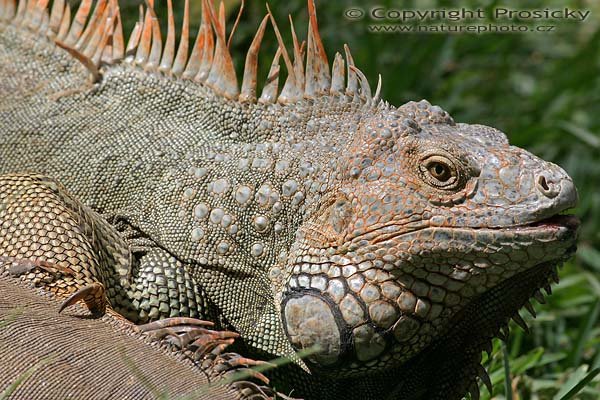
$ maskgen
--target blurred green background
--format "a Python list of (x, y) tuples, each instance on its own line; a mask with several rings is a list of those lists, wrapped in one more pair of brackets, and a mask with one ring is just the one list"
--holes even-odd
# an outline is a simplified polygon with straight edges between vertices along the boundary
[[(576, 211), (582, 222), (579, 249), (575, 258), (564, 266), (561, 272), (561, 284), (553, 287), (554, 295), (549, 297), (546, 305), (536, 304), (537, 320), (522, 312), (533, 333), (526, 335), (517, 326), (511, 326), (511, 335), (506, 347), (496, 340), (492, 359), (485, 362), (494, 384), (493, 394), (481, 387), (481, 399), (600, 399), (600, 176), (600, 1), (520, 1), (514, 0), (473, 2), (383, 0), (369, 3), (350, 0), (324, 2), (316, 0), (321, 34), (330, 58), (348, 42), (356, 63), (375, 87), (378, 73), (383, 77), (383, 98), (395, 105), (424, 98), (448, 111), (456, 121), (489, 125), (506, 132), (511, 142), (561, 166), (573, 177), (579, 190), (580, 204)], [(435, 10), (464, 8), (483, 11), (490, 16), (494, 8), (576, 10), (591, 11), (586, 21), (546, 20), (537, 22), (541, 25), (555, 25), (554, 32), (463, 34), (407, 33), (372, 33), (368, 26), (374, 22), (368, 18), (352, 20), (345, 17), (345, 10), (359, 7), (367, 13), (376, 5), (391, 9)], [(265, 11), (265, 2), (248, 0), (232, 45), (232, 49), (240, 77), (246, 50)], [(291, 50), (288, 15), (292, 14), (299, 37), (306, 38), (307, 17), (306, 2), (302, 0), (272, 1), (270, 5)], [(266, 34), (262, 53), (262, 76), (265, 76), (276, 46), (273, 33)], [(137, 18), (138, 1), (121, 1), (127, 32), (131, 29)], [(233, 25), (240, 0), (226, 1), (229, 28)], [(191, 0), (192, 21), (196, 30), (200, 14), (200, 0)], [(183, 16), (183, 0), (173, 0), (178, 22)], [(156, 0), (157, 14), (166, 17), (166, 0)], [(426, 25), (448, 24), (448, 19), (422, 23)], [(531, 21), (521, 20), (514, 23), (536, 26)], [(511, 22), (487, 20), (483, 23)]]

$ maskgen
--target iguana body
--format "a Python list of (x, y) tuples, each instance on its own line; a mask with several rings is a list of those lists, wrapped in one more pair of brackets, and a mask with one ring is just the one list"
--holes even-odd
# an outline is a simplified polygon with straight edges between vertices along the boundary
[[(423, 101), (396, 108), (378, 99), (346, 51), (346, 63), (338, 53), (330, 70), (316, 26), (313, 4), (309, 2), (310, 21), (305, 64), (302, 46), (294, 39), (293, 59), (281, 45), (260, 98), (256, 96), (256, 58), (267, 20), (263, 21), (247, 57), (240, 91), (227, 47), (223, 15), (205, 5), (199, 38), (188, 61), (185, 45), (175, 54), (171, 21), (163, 52), (159, 28), (149, 9), (132, 34), (126, 55), (115, 1), (101, 1), (88, 19), (90, 1), (83, 2), (71, 25), (59, 0), (48, 14), (34, 2), (21, 2), (14, 18), (12, 0), (2, 0), (6, 22), (0, 28), (0, 53), (3, 96), (0, 100), (0, 173), (13, 173), (0, 182), (5, 195), (0, 249), (6, 257), (38, 259), (74, 271), (53, 282), (46, 271), (31, 272), (30, 280), (48, 280), (51, 289), (63, 295), (87, 287), (87, 303), (102, 310), (105, 296), (112, 308), (136, 323), (179, 315), (207, 319), (241, 334), (246, 354), (266, 359), (284, 355), (295, 360), (294, 365), (274, 371), (275, 387), (309, 398), (414, 399), (453, 399), (475, 390), (481, 351), (517, 311), (555, 275), (555, 265), (573, 252), (577, 222), (569, 217), (551, 217), (575, 205), (577, 196), (572, 181), (562, 169), (509, 144), (503, 133), (485, 126), (457, 124), (442, 110)], [(44, 225), (58, 220), (61, 229), (82, 238), (75, 247), (88, 258), (76, 260), (59, 256), (71, 238), (64, 236), (40, 250), (37, 243), (48, 236), (48, 229), (22, 220), (35, 212)], [(290, 73), (282, 89), (277, 86), (280, 53)], [(318, 347), (306, 361), (297, 359), (295, 350)], [(62, 223), (62, 212), (90, 229)], [(184, 21), (183, 44), (188, 40)]]

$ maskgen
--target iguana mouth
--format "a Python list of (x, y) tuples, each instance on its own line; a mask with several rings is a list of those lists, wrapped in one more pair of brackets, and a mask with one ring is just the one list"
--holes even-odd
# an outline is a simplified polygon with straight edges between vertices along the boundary
[(372, 243), (379, 243), (401, 237), (406, 237), (418, 232), (431, 229), (456, 230), (463, 229), (467, 230), (480, 231), (488, 230), (493, 233), (518, 232), (534, 232), (546, 233), (550, 230), (559, 230), (563, 229), (565, 233), (571, 233), (576, 232), (580, 224), (579, 218), (572, 214), (568, 214), (569, 210), (565, 210), (548, 217), (520, 225), (498, 226), (466, 226), (462, 227), (436, 226), (426, 225), (414, 227), (404, 231), (399, 228), (394, 230), (390, 229), (393, 225), (390, 224), (364, 233), (354, 238), (353, 241), (367, 239), (372, 241)]
[[(500, 234), (521, 233), (527, 233), (535, 237), (536, 233), (545, 234), (552, 232), (556, 232), (558, 238), (562, 238), (564, 234), (566, 236), (575, 235), (581, 223), (578, 217), (572, 214), (567, 214), (566, 211), (545, 218), (521, 225), (517, 225), (498, 227), (467, 227), (463, 228), (441, 227), (435, 227), (435, 229), (445, 229), (449, 230), (460, 229), (465, 229), (477, 231), (486, 231), (486, 230)], [(431, 227), (427, 227), (426, 229), (431, 229)]]
[(524, 227), (517, 227), (517, 229), (521, 228), (522, 229), (543, 227), (546, 228), (565, 228), (571, 231), (576, 231), (580, 224), (579, 218), (574, 215), (570, 214), (564, 214), (556, 214), (548, 218), (543, 219), (523, 226)]
[(512, 234), (525, 235), (529, 235), (533, 238), (537, 238), (543, 241), (557, 240), (558, 241), (564, 241), (576, 238), (579, 227), (581, 223), (578, 217), (574, 215), (560, 213), (537, 221), (522, 225), (504, 228), (492, 229), (494, 231), (498, 231), (498, 235), (508, 235)]

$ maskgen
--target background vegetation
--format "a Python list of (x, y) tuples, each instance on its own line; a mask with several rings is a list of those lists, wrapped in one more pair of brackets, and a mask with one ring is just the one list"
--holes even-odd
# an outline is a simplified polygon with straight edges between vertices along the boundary
[[(451, 2), (439, 0), (420, 1), (382, 0), (368, 4), (354, 0), (317, 2), (321, 33), (330, 57), (346, 43), (350, 45), (357, 64), (375, 86), (378, 72), (383, 76), (383, 97), (395, 105), (423, 98), (446, 109), (456, 121), (491, 125), (507, 133), (511, 142), (561, 166), (573, 177), (579, 190), (580, 204), (575, 213), (583, 220), (577, 256), (561, 270), (561, 284), (554, 288), (547, 305), (536, 305), (537, 320), (523, 314), (533, 333), (527, 335), (514, 325), (506, 347), (496, 341), (492, 359), (485, 362), (495, 387), (492, 395), (482, 386), (481, 399), (600, 399), (600, 377), (596, 376), (600, 364), (600, 3), (592, 1), (529, 1), (525, 4), (516, 0)], [(436, 10), (457, 8), (484, 9), (489, 16), (495, 7), (519, 9), (576, 9), (592, 11), (585, 22), (558, 20), (540, 22), (544, 25), (556, 25), (554, 33), (427, 34), (373, 33), (368, 31), (369, 19), (349, 20), (343, 16), (347, 8), (360, 7), (367, 11), (376, 4), (387, 8)], [(246, 9), (234, 38), (232, 50), (241, 71), (245, 52), (265, 11), (264, 1), (247, 0)], [(306, 2), (302, 0), (269, 1), (283, 32), (289, 30), (288, 14), (292, 15), (299, 35), (304, 39), (307, 23)], [(132, 27), (137, 15), (137, 1), (122, 1), (128, 29)], [(273, 55), (275, 46), (274, 35), (267, 34), (262, 55)], [(227, 2), (230, 28), (235, 18), (239, 1)], [(199, 21), (200, 1), (192, 0), (192, 21)], [(184, 0), (173, 0), (180, 21)], [(166, 1), (157, 0), (157, 13), (164, 15)], [(262, 59), (266, 70), (271, 59)]]

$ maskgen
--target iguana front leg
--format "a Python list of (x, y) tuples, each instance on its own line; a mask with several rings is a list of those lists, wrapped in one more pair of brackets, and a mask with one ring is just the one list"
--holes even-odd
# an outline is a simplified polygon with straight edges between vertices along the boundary
[(113, 295), (125, 289), (126, 282), (122, 279), (130, 265), (129, 247), (108, 224), (96, 213), (88, 209), (69, 195), (59, 183), (45, 176), (20, 174), (0, 176), (0, 256), (5, 260), (4, 269), (36, 286), (40, 286), (60, 297), (69, 296), (81, 289), (75, 298), (84, 299), (92, 312), (98, 314), (104, 313), (107, 301), (103, 288), (110, 287)]
[[(206, 306), (201, 296), (202, 290), (186, 273), (184, 266), (176, 259), (160, 248), (151, 248), (131, 254), (129, 245), (104, 218), (72, 197), (61, 184), (50, 178), (39, 175), (20, 174), (0, 176), (0, 258), (3, 262), (3, 269), (13, 275), (19, 275), (21, 279), (66, 299), (59, 311), (79, 301), (83, 301), (95, 316), (104, 314), (108, 306), (112, 313), (121, 314), (130, 321), (136, 323), (168, 317), (186, 317), (203, 318), (206, 314)], [(213, 339), (222, 342), (222, 333), (210, 331)]]

